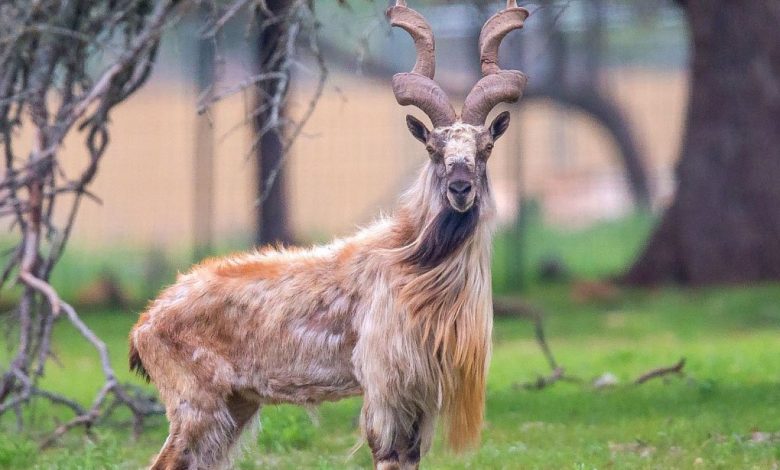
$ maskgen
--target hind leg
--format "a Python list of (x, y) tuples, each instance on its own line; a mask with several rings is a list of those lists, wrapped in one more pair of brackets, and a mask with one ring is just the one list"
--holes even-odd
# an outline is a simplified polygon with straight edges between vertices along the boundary
[(235, 429), (228, 444), (228, 448), (232, 448), (238, 440), (244, 429), (251, 420), (256, 416), (260, 406), (258, 401), (246, 397), (234, 392), (226, 399), (227, 408), (235, 424)]
[[(260, 405), (238, 397), (230, 396), (225, 407), (215, 413), (202, 410), (187, 410), (183, 412), (181, 408), (189, 408), (185, 405), (172, 414), (170, 431), (167, 439), (150, 470), (189, 470), (213, 468), (218, 466), (227, 459), (228, 453), (237, 440), (243, 429), (256, 413)], [(199, 419), (192, 419), (193, 415), (201, 415)]]
[(186, 450), (179, 447), (179, 435), (177, 423), (172, 422), (170, 426), (169, 435), (149, 470), (186, 470), (190, 468), (189, 454)]
[(236, 424), (224, 401), (216, 400), (209, 403), (194, 403), (181, 399), (177, 405), (168, 409), (168, 416), (171, 423), (171, 430), (164, 446), (151, 468), (155, 470), (182, 470), (209, 469), (217, 467), (226, 459), (228, 451), (238, 434)]

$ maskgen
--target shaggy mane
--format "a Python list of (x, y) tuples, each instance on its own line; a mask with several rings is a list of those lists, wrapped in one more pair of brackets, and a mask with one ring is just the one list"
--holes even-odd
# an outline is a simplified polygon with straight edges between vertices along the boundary
[(409, 312), (409, 325), (417, 329), (437, 367), (437, 381), (441, 389), (439, 415), (444, 426), (444, 435), (450, 449), (459, 452), (478, 445), (484, 416), (485, 383), (490, 352), (490, 334), (492, 327), (492, 302), (490, 272), (490, 248), (494, 210), (493, 201), (486, 183), (471, 210), (461, 213), (453, 209), (438, 191), (442, 182), (430, 166), (421, 176), (404, 201), (397, 220), (399, 233), (409, 236), (402, 244), (397, 260), (409, 270), (407, 276), (398, 279), (399, 299)]
[(425, 269), (429, 269), (440, 264), (460, 248), (474, 234), (479, 222), (479, 209), (477, 204), (468, 211), (461, 213), (449, 207), (443, 208), (428, 225), (414, 251), (407, 257), (406, 261)]

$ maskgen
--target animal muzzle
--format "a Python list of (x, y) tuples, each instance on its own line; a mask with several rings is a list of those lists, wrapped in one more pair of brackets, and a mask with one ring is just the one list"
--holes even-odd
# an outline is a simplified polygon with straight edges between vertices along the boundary
[(465, 212), (470, 209), (474, 202), (476, 193), (473, 180), (467, 171), (456, 171), (448, 178), (447, 187), (447, 198), (452, 208), (459, 212)]
[(466, 180), (455, 180), (457, 181), (450, 182), (448, 186), (448, 190), (456, 197), (464, 197), (471, 193), (472, 185), (470, 181)]

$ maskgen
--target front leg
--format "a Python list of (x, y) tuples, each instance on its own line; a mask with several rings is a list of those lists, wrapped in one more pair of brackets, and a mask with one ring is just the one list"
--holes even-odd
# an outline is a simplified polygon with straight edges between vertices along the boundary
[(419, 412), (412, 416), (402, 406), (395, 409), (391, 407), (365, 404), (362, 411), (362, 422), (365, 435), (372, 454), (375, 470), (418, 470), (421, 454), (427, 449), (430, 438), (428, 434), (432, 432), (432, 426), (423, 413)]

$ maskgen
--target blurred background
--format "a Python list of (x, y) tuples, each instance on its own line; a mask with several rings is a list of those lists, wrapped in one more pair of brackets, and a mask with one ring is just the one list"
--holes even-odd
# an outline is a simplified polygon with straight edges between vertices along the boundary
[[(273, 191), (282, 196), (269, 199), (274, 219), (262, 221), (259, 197), (263, 183), (251, 123), (246, 123), (255, 103), (251, 88), (222, 100), (201, 116), (196, 111), (199, 94), (210, 80), (227, 89), (253, 73), (257, 47), (242, 18), (234, 18), (226, 27), (217, 56), (198, 37), (198, 17), (193, 13), (165, 36), (153, 76), (140, 92), (117, 109), (112, 118), (112, 141), (92, 190), (103, 202), (86, 201), (79, 213), (72, 240), (72, 251), (119, 249), (134, 252), (135, 262), (161, 263), (160, 253), (180, 259), (180, 270), (189, 258), (275, 240), (261, 235), (263, 223), (281, 225), (270, 229), (284, 242), (308, 243), (345, 235), (390, 209), (426, 159), (425, 151), (409, 134), (403, 120), (407, 112), (423, 118), (417, 109), (397, 106), (390, 87), (391, 74), (409, 69), (415, 58), (410, 38), (401, 30), (391, 31), (384, 18), (385, 2), (352, 2), (348, 8), (324, 2), (316, 6), (328, 78), (315, 110), (291, 149)], [(489, 168), (503, 229), (517, 228), (523, 207), (534, 222), (562, 231), (583, 230), (600, 223), (633, 217), (633, 224), (666, 206), (674, 189), (673, 168), (679, 153), (688, 89), (686, 66), (689, 53), (683, 11), (671, 2), (591, 1), (561, 2), (529, 6), (533, 13), (522, 31), (508, 36), (500, 50), (503, 67), (521, 69), (530, 76), (530, 87), (521, 103), (501, 107), (512, 111), (513, 123), (492, 157)], [(416, 5), (431, 23), (437, 42), (437, 78), (458, 106), (479, 77), (477, 39), (482, 24), (500, 5), (448, 2)], [(306, 110), (317, 82), (313, 64), (304, 57), (296, 67), (286, 112), (295, 118)], [(80, 149), (74, 138), (64, 160), (80, 163)], [(515, 262), (523, 263), (522, 239), (514, 240)]]

